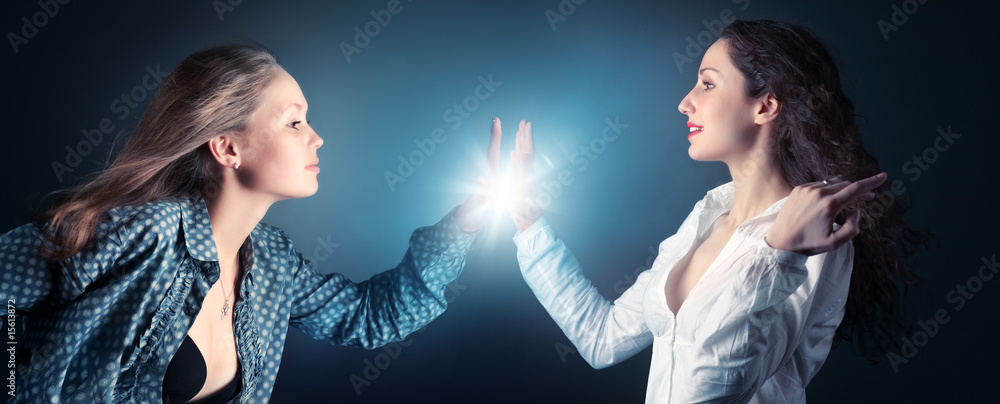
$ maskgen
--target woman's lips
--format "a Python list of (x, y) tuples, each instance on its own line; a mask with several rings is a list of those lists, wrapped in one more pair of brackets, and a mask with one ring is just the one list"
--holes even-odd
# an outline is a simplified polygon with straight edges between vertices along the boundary
[(688, 138), (704, 130), (702, 126), (688, 122), (687, 125), (689, 129), (689, 133)]
[(318, 173), (320, 172), (320, 168), (318, 166), (319, 160), (317, 159), (310, 165), (306, 167), (306, 169)]

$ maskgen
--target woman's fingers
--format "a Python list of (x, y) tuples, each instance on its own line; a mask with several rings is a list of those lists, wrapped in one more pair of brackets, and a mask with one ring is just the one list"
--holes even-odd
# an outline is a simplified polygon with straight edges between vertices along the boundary
[(860, 217), (860, 211), (855, 209), (847, 218), (843, 226), (842, 226), (836, 231), (831, 234), (831, 239), (832, 249), (838, 248), (843, 244), (860, 234), (860, 227), (859, 223)]
[(529, 155), (533, 157), (534, 150), (532, 128), (532, 122), (526, 122), (524, 128), (525, 131), (524, 138), (525, 143), (524, 148), (524, 152)]
[(514, 163), (523, 165), (523, 168), (530, 168), (533, 161), (533, 141), (531, 131), (531, 123), (523, 120), (519, 124), (519, 129), (515, 136), (515, 147), (512, 153), (512, 159)]
[(774, 248), (810, 255), (832, 250), (860, 234), (859, 222), (862, 212), (855, 210), (849, 211), (845, 223), (835, 231), (831, 231), (835, 217), (859, 197), (862, 201), (875, 199), (874, 190), (886, 181), (885, 173), (880, 174), (854, 182), (842, 180), (836, 177), (829, 180), (829, 186), (821, 181), (797, 185), (780, 211), (767, 237), (767, 242)]
[[(858, 198), (867, 201), (874, 199), (874, 190), (885, 182), (887, 176), (886, 172), (878, 174), (855, 182), (844, 182), (831, 185), (831, 188), (836, 187), (834, 194), (830, 196), (834, 208), (834, 213), (839, 213), (841, 209), (851, 202)], [(836, 231), (830, 234), (830, 241), (834, 249), (838, 247), (860, 234), (860, 221), (861, 211), (855, 210), (850, 213), (842, 226)]]
[(496, 179), (499, 175), (499, 168), (501, 137), (502, 137), (501, 122), (499, 118), (495, 117), (494, 116), (491, 127), (491, 135), (488, 148), (488, 172), (489, 178)]
[(515, 150), (519, 155), (523, 154), (524, 150), (525, 143), (523, 138), (524, 136), (524, 132), (525, 120), (520, 120), (518, 130), (516, 133), (515, 138)]
[(523, 231), (536, 221), (541, 216), (541, 212), (534, 200), (536, 192), (533, 181), (533, 153), (534, 149), (530, 122), (522, 120), (519, 124), (518, 130), (515, 136), (515, 147), (511, 154), (514, 175), (515, 195), (515, 201), (510, 211), (516, 226)]
[(490, 180), (486, 177), (481, 176), (477, 176), (477, 182), (478, 186), (475, 192), (477, 194), (484, 195), (488, 195), (490, 191), (491, 185)]
[(838, 208), (835, 210), (838, 212), (845, 206), (858, 197), (863, 197), (870, 193), (874, 196), (873, 192), (876, 188), (884, 183), (888, 175), (885, 172), (848, 184), (838, 191), (832, 196), (833, 205)]

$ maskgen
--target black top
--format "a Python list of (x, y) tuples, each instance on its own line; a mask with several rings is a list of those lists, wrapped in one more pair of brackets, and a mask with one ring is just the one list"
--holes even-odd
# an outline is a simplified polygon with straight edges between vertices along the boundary
[(224, 403), (236, 397), (241, 390), (242, 370), (241, 364), (238, 359), (238, 366), (235, 378), (223, 388), (211, 395), (196, 401), (189, 401), (203, 388), (207, 375), (207, 366), (199, 349), (190, 336), (186, 336), (184, 341), (171, 360), (165, 373), (163, 385), (163, 393), (164, 403), (194, 403), (201, 404)]

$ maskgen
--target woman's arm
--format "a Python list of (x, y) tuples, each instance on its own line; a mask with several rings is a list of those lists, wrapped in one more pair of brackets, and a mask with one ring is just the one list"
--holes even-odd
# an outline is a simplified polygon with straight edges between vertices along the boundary
[(337, 345), (349, 345), (372, 349), (402, 339), (426, 325), (446, 310), (448, 302), (445, 296), (447, 285), (458, 277), (464, 265), (467, 252), (472, 245), (476, 235), (462, 232), (454, 220), (455, 209), (434, 226), (419, 228), (410, 237), (409, 247), (398, 267), (376, 275), (364, 282), (356, 283), (337, 273), (322, 275), (316, 273), (311, 262), (293, 249), (293, 271), (290, 323), (315, 339)]
[(36, 305), (44, 300), (52, 291), (54, 282), (54, 275), (47, 258), (40, 250), (44, 238), (35, 224), (27, 224), (16, 228), (0, 236), (0, 298), (4, 299), (19, 312), (30, 312)]
[[(434, 226), (416, 229), (410, 239), (409, 248), (397, 268), (376, 275), (364, 282), (356, 283), (339, 274), (319, 275), (312, 268), (312, 264), (293, 249), (293, 291), (290, 323), (316, 339), (338, 345), (352, 345), (371, 349), (402, 339), (426, 325), (446, 309), (448, 302), (445, 296), (447, 285), (456, 279), (464, 266), (465, 258), (485, 220), (489, 217), (492, 206), (490, 187), (496, 184), (499, 163), (500, 131), (493, 130), (488, 145), (486, 177), (477, 178), (481, 187), (460, 206), (454, 209)], [(499, 120), (494, 118), (495, 125), (499, 125)]]
[(653, 338), (642, 317), (642, 299), (645, 288), (652, 277), (653, 270), (643, 271), (637, 278), (636, 282), (613, 303), (604, 298), (582, 273), (578, 262), (562, 240), (557, 238), (542, 217), (525, 231), (515, 235), (514, 240), (517, 247), (517, 256), (524, 278), (540, 302), (575, 346), (580, 354), (592, 367), (600, 369), (621, 362), (652, 344)]
[(129, 240), (128, 250), (135, 254), (156, 244), (159, 235), (142, 229), (141, 218), (133, 208), (123, 207), (108, 211), (110, 218), (97, 226), (93, 237), (86, 247), (73, 256), (61, 262), (54, 262), (39, 249), (44, 242), (43, 231), (33, 224), (26, 224), (0, 236), (0, 292), (4, 298), (16, 300), (15, 306), (18, 311), (29, 312), (42, 302), (60, 304), (74, 300), (96, 281), (109, 282), (107, 276), (118, 276), (114, 271), (116, 262), (126, 249), (124, 240)]
[[(642, 317), (642, 298), (646, 286), (652, 277), (652, 271), (646, 271), (638, 276), (636, 282), (613, 303), (604, 298), (582, 273), (578, 262), (562, 240), (558, 239), (541, 216), (541, 210), (535, 201), (536, 189), (534, 184), (533, 161), (534, 148), (531, 122), (521, 121), (516, 135), (515, 148), (511, 157), (515, 195), (510, 209), (513, 220), (519, 231), (514, 238), (519, 263), (524, 278), (540, 302), (575, 346), (583, 358), (594, 368), (603, 368), (625, 360), (650, 345), (653, 338)], [(497, 119), (492, 127), (494, 132), (500, 132), (500, 123)]]

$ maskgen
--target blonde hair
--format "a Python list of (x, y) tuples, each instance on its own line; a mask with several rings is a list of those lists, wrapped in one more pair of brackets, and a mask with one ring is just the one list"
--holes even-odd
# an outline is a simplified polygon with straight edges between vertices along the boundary
[(187, 198), (202, 192), (207, 198), (218, 193), (221, 179), (221, 168), (209, 151), (207, 142), (218, 135), (229, 134), (245, 143), (252, 143), (251, 122), (254, 113), (262, 103), (265, 90), (281, 68), (272, 52), (258, 45), (227, 45), (201, 50), (187, 57), (166, 77), (152, 98), (132, 135), (112, 164), (92, 180), (74, 189), (63, 191), (46, 215), (49, 222), (45, 237), (51, 243), (42, 250), (55, 260), (64, 260), (76, 254), (88, 244), (95, 229), (105, 219), (107, 210), (120, 206), (139, 205), (154, 201)]

